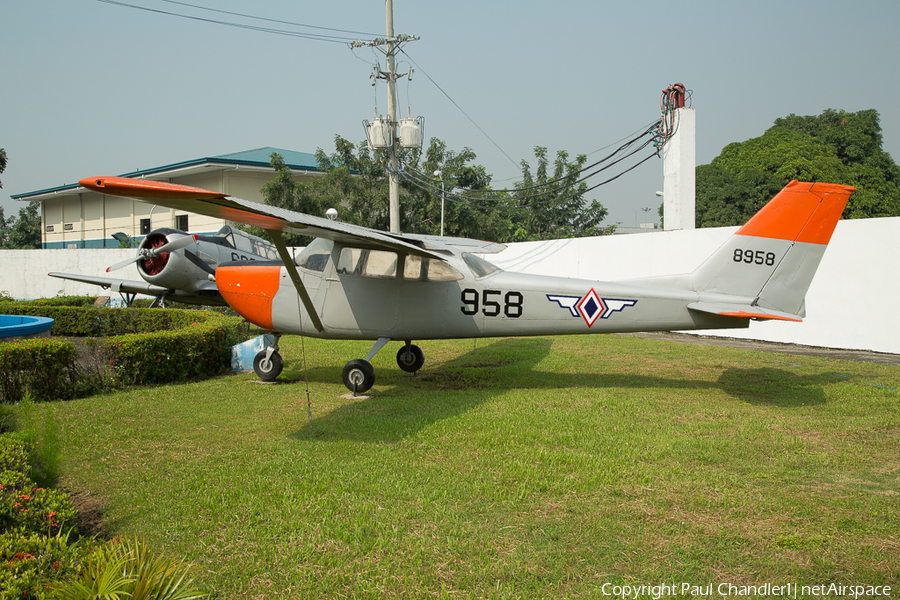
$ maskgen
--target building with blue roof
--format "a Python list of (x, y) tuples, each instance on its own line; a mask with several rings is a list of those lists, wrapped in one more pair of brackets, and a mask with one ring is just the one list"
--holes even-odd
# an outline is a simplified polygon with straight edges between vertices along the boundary
[[(76, 183), (12, 196), (15, 200), (40, 202), (42, 219), (42, 247), (46, 249), (119, 247), (119, 243), (112, 235), (122, 233), (137, 241), (154, 229), (168, 227), (198, 234), (214, 233), (224, 225), (224, 221), (161, 207), (146, 202), (102, 194), (85, 189)], [(276, 176), (270, 162), (272, 153), (280, 154), (298, 182), (322, 176), (313, 154), (268, 147), (234, 153), (195, 159), (120, 175), (124, 177), (162, 181), (204, 188), (253, 201), (262, 202), (261, 188)]]

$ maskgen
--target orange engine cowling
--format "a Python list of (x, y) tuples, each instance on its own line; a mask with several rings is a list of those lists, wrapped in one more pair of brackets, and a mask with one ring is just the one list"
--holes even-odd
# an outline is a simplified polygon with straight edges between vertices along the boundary
[(231, 264), (216, 268), (215, 277), (218, 290), (229, 305), (245, 319), (266, 330), (273, 331), (272, 301), (279, 288), (280, 275), (282, 267), (269, 265)]

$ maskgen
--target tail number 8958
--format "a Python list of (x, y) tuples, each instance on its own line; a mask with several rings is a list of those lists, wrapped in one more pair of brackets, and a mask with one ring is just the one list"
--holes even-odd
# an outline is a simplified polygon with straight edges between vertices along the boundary
[(734, 262), (742, 262), (748, 264), (752, 264), (773, 266), (775, 262), (776, 256), (774, 252), (770, 252), (736, 249), (734, 250), (733, 259)]

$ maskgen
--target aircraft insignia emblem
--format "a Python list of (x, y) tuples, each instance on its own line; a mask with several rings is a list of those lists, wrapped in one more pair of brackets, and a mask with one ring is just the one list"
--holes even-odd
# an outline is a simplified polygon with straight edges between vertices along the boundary
[(589, 328), (599, 319), (607, 319), (615, 312), (621, 312), (624, 308), (636, 305), (637, 300), (629, 299), (600, 298), (593, 288), (584, 296), (547, 295), (548, 300), (556, 303), (562, 308), (566, 308), (573, 317), (582, 317)]

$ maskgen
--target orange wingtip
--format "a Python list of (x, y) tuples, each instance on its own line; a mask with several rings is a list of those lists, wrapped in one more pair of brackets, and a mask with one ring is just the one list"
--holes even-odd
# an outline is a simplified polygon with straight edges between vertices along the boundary
[(793, 318), (785, 316), (758, 313), (754, 313), (742, 311), (738, 311), (736, 312), (720, 312), (719, 315), (726, 316), (744, 318), (748, 318), (758, 320), (776, 320), (792, 322), (802, 322), (802, 319), (798, 318)]
[(197, 187), (147, 180), (105, 176), (107, 177), (92, 177), (81, 179), (78, 183), (84, 187), (104, 194), (136, 198), (159, 199), (165, 198), (176, 199), (204, 199), (225, 198), (225, 194)]
[(828, 244), (838, 221), (851, 194), (855, 191), (854, 187), (835, 184), (791, 181), (736, 233), (742, 235), (820, 244)]

